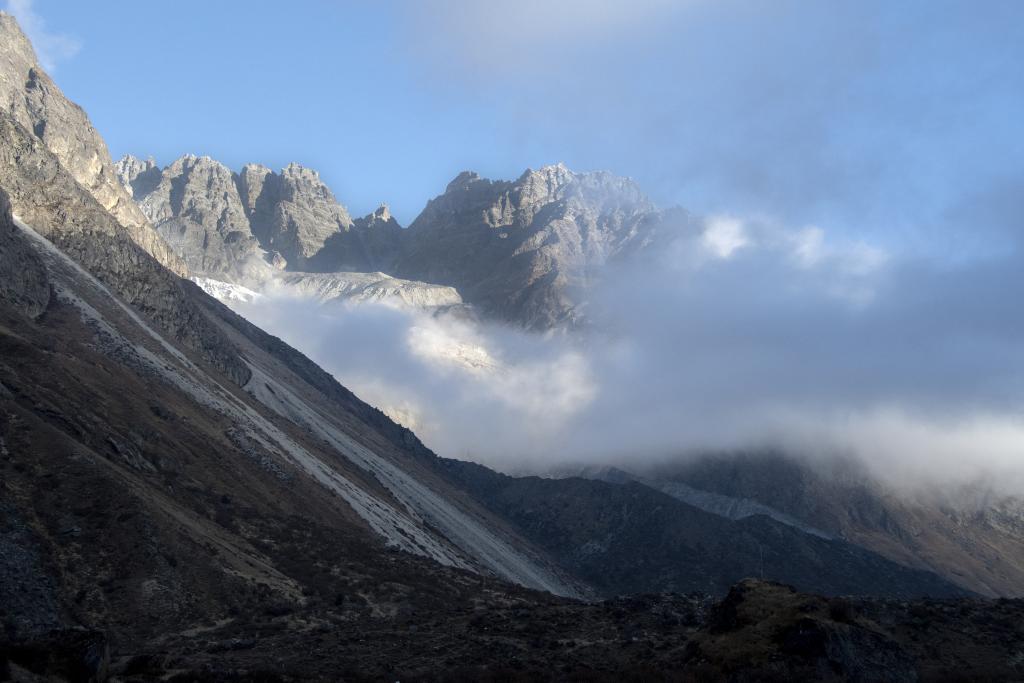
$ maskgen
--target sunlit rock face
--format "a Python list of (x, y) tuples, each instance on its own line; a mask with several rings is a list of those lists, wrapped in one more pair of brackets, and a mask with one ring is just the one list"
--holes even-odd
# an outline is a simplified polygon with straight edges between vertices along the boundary
[(248, 165), (242, 169), (238, 186), (254, 234), (266, 250), (279, 252), (294, 270), (306, 269), (309, 260), (323, 248), (325, 241), (337, 232), (350, 229), (353, 222), (346, 209), (340, 205), (334, 195), (314, 170), (292, 163), (277, 174), (260, 165)]
[(402, 230), (385, 205), (365, 217), (353, 220), (315, 171), (292, 163), (277, 174), (264, 166), (248, 163), (238, 174), (209, 157), (183, 156), (161, 170), (154, 162), (127, 155), (116, 163), (117, 176), (146, 216), (196, 276), (257, 288), (275, 277), (276, 271), (313, 272), (390, 272), (397, 258)]
[(267, 279), (274, 270), (251, 230), (248, 218), (237, 189), (234, 175), (227, 167), (210, 158), (190, 155), (178, 159), (161, 172), (150, 162), (141, 162), (133, 157), (124, 157), (117, 164), (121, 180), (127, 180), (141, 209), (168, 243), (183, 259), (196, 276), (215, 278), (241, 284), (255, 284)]
[[(484, 315), (538, 329), (579, 324), (587, 288), (611, 259), (651, 245), (665, 228), (667, 214), (658, 210), (632, 180), (604, 172), (575, 173), (560, 164), (527, 171), (515, 181), (491, 181), (469, 172), (458, 175), (440, 196), (432, 200), (408, 229), (395, 272), (405, 278), (455, 285), (466, 301), (477, 306)], [(686, 220), (685, 214), (672, 214), (673, 220)]]
[(184, 263), (154, 230), (121, 182), (104, 141), (92, 125), (84, 110), (66, 98), (40, 65), (31, 45), (12, 16), (0, 12), (0, 108), (9, 113), (12, 119), (41, 141), (73, 178), (107, 211), (127, 230), (132, 240), (166, 267), (179, 274), (187, 273)]
[(278, 172), (258, 164), (247, 164), (236, 174), (208, 157), (185, 156), (161, 170), (151, 162), (127, 156), (118, 163), (118, 175), (148, 217), (196, 275), (256, 288), (280, 270), (305, 273), (384, 273), (394, 278), (454, 288), (462, 301), (484, 317), (535, 330), (580, 326), (584, 321), (588, 293), (610, 263), (668, 241), (695, 222), (683, 209), (658, 210), (633, 181), (605, 172), (577, 173), (560, 164), (527, 171), (514, 181), (490, 181), (468, 171), (458, 175), (406, 230), (401, 227), (384, 204), (367, 216), (353, 219), (315, 171), (293, 163)]

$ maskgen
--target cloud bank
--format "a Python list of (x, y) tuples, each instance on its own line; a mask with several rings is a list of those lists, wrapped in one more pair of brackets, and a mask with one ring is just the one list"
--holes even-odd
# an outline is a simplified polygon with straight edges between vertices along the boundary
[(657, 257), (611, 266), (587, 305), (595, 325), (588, 333), (535, 335), (495, 325), (479, 325), (381, 305), (330, 307), (274, 296), (238, 306), (243, 315), (302, 349), (356, 392), (411, 427), (441, 455), (476, 460), (507, 471), (541, 471), (567, 463), (639, 464), (706, 451), (773, 448), (810, 456), (853, 455), (890, 480), (935, 483), (998, 480), (1002, 486), (1024, 494), (1024, 318), (1012, 293), (1024, 291), (1024, 269), (1017, 251), (964, 264), (914, 260), (860, 242), (835, 240), (819, 227), (786, 228), (763, 219), (719, 216), (705, 220), (703, 231), (683, 233)]

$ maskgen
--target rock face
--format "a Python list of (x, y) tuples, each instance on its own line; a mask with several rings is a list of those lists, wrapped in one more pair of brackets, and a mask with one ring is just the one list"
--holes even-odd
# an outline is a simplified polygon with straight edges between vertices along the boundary
[(39, 139), (19, 124), (8, 112), (0, 110), (0, 186), (7, 191), (15, 214), (52, 242), (105, 285), (148, 318), (161, 330), (197, 354), (237, 383), (243, 384), (250, 378), (248, 368), (214, 328), (213, 323), (204, 317), (189, 293), (194, 287), (167, 269), (137, 243), (132, 234), (109, 213), (78, 183)]
[(430, 201), (417, 219), (409, 226), (395, 274), (405, 278), (453, 285), (466, 301), (478, 307), (483, 314), (538, 329), (574, 324), (580, 317), (579, 307), (588, 284), (608, 261), (625, 252), (644, 248), (655, 238), (665, 218), (632, 181), (603, 172), (575, 173), (560, 164), (527, 171), (517, 181), (489, 181), (473, 173), (463, 173), (449, 184), (444, 194)]
[(44, 266), (13, 221), (10, 202), (6, 193), (0, 188), (0, 298), (29, 317), (35, 318), (45, 310), (50, 298), (50, 288)]
[(232, 172), (227, 167), (207, 157), (197, 157), (189, 155), (179, 159), (161, 172), (152, 161), (143, 162), (133, 157), (125, 157), (116, 164), (120, 176), (132, 190), (141, 209), (167, 242), (197, 276), (215, 277), (237, 283), (254, 283), (267, 279), (273, 270), (253, 233)]
[(372, 272), (393, 264), (401, 229), (384, 207), (371, 215), (354, 222), (316, 172), (293, 163), (277, 173), (262, 165), (248, 164), (237, 174), (208, 157), (186, 155), (161, 170), (153, 162), (127, 156), (117, 162), (117, 174), (148, 219), (197, 276), (248, 286), (257, 286), (273, 278), (277, 270), (328, 272), (341, 271)]
[(408, 281), (386, 275), (397, 259), (403, 230), (384, 205), (368, 216), (353, 221), (315, 172), (292, 163), (277, 175), (264, 166), (247, 165), (237, 175), (212, 158), (186, 155), (161, 170), (153, 161), (126, 156), (116, 163), (117, 175), (147, 217), (209, 293), (230, 299), (240, 292), (231, 287), (258, 289), (280, 284), (299, 294), (308, 294), (321, 301), (385, 301), (434, 311), (466, 308), (457, 291), (449, 286)]
[[(198, 275), (251, 287), (264, 275), (253, 256), (263, 249), (262, 260), (294, 272), (337, 273), (386, 273), (393, 277), (456, 288), (462, 300), (486, 316), (536, 330), (579, 324), (587, 290), (608, 263), (648, 248), (667, 235), (690, 224), (693, 219), (683, 210), (661, 211), (654, 206), (633, 181), (604, 172), (574, 173), (561, 164), (528, 171), (515, 181), (489, 181), (469, 172), (458, 175), (442, 195), (432, 200), (408, 229), (402, 229), (384, 204), (369, 216), (353, 220), (315, 172), (292, 163), (278, 174), (264, 166), (249, 164), (233, 177), (236, 193), (227, 182), (227, 170), (212, 160), (184, 157), (158, 173), (151, 163), (128, 157), (118, 163), (119, 174), (151, 221)], [(193, 182), (188, 178), (206, 168)], [(216, 166), (216, 179), (208, 174)]]
[(5, 110), (23, 127), (41, 140), (77, 182), (81, 184), (128, 232), (133, 240), (160, 263), (180, 275), (185, 275), (187, 271), (183, 263), (153, 229), (119, 181), (106, 145), (81, 108), (68, 100), (40, 66), (31, 45), (12, 16), (0, 11), (0, 108)]
[(328, 237), (323, 247), (309, 262), (309, 270), (316, 272), (394, 272), (402, 244), (403, 230), (390, 213), (387, 205), (381, 205), (376, 211), (364, 217), (355, 219), (351, 226)]
[(321, 181), (317, 172), (292, 163), (277, 174), (262, 166), (248, 165), (243, 168), (238, 185), (242, 202), (246, 209), (253, 233), (266, 250), (280, 253), (288, 263), (291, 270), (305, 270), (310, 259), (322, 249), (327, 239), (338, 232), (350, 229), (353, 223), (345, 208), (339, 204), (330, 189)]
[(146, 195), (155, 190), (162, 177), (161, 170), (152, 157), (142, 160), (127, 154), (115, 163), (115, 167), (119, 180), (133, 198), (141, 201)]

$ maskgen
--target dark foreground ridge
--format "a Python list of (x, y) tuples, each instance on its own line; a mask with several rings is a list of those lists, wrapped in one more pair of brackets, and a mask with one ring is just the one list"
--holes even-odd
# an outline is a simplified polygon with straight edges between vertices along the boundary
[(1024, 674), (1024, 601), (967, 599), (908, 601), (832, 598), (803, 594), (781, 584), (748, 579), (736, 585), (720, 603), (697, 595), (636, 596), (589, 604), (482, 582), (457, 600), (420, 602), (414, 593), (387, 605), (367, 603), (356, 593), (295, 611), (268, 605), (261, 610), (154, 639), (127, 651), (110, 645), (103, 633), (86, 630), (60, 630), (28, 640), (5, 636), (1, 669), (4, 680), (38, 680), (185, 681), (358, 681), (381, 680), (420, 681), (781, 681), (806, 680), (913, 681), (1019, 681)]

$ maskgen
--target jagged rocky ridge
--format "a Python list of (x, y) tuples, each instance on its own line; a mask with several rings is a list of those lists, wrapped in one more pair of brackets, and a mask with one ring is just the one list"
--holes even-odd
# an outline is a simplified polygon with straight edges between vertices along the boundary
[(119, 175), (149, 219), (197, 275), (255, 288), (274, 278), (273, 268), (320, 273), (319, 282), (331, 274), (342, 283), (355, 279), (349, 274), (381, 272), (406, 282), (402, 288), (409, 292), (419, 282), (432, 284), (417, 297), (427, 302), (437, 286), (450, 287), (484, 316), (535, 329), (577, 325), (582, 320), (586, 290), (608, 262), (650, 247), (668, 232), (685, 229), (693, 220), (682, 210), (659, 211), (631, 180), (604, 173), (574, 173), (561, 164), (528, 171), (515, 181), (490, 182), (470, 172), (459, 175), (440, 196), (432, 200), (408, 229), (402, 229), (384, 205), (369, 216), (353, 220), (315, 173), (294, 164), (276, 174), (262, 166), (248, 165), (238, 173), (207, 157), (185, 156), (160, 171), (153, 162), (127, 156), (118, 162)]
[(315, 172), (292, 163), (278, 174), (263, 166), (248, 164), (237, 174), (209, 157), (184, 156), (162, 170), (152, 161), (126, 156), (117, 162), (118, 177), (159, 232), (188, 265), (206, 291), (231, 296), (230, 284), (258, 291), (274, 289), (284, 294), (312, 296), (321, 302), (378, 300), (437, 311), (462, 308), (462, 299), (453, 287), (408, 281), (379, 272), (392, 270), (401, 229), (384, 206), (369, 216), (353, 221)]

